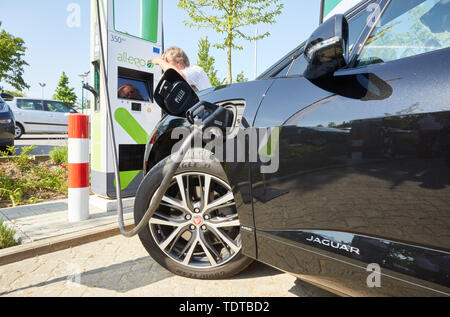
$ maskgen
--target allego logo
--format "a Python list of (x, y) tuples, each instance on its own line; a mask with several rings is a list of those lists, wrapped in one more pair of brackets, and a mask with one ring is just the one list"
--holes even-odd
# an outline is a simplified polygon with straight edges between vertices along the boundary
[(118, 62), (130, 64), (135, 66), (142, 69), (144, 67), (153, 68), (155, 64), (151, 63), (151, 60), (146, 60), (141, 58), (130, 56), (125, 52), (121, 53), (119, 53), (117, 58)]

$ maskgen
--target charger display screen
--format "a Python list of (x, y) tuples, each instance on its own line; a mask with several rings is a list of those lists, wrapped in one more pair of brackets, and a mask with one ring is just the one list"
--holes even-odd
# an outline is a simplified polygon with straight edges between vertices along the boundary
[(145, 102), (151, 101), (151, 95), (147, 83), (143, 81), (132, 79), (122, 77), (118, 77), (118, 98), (122, 99), (142, 101), (147, 101)]

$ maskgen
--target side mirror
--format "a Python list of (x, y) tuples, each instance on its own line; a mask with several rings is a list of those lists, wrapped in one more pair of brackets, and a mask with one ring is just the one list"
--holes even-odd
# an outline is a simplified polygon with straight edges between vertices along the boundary
[(309, 80), (314, 81), (332, 76), (336, 71), (346, 66), (346, 58), (348, 47), (348, 23), (344, 15), (335, 15), (320, 26), (313, 32), (307, 43), (304, 56), (308, 62), (308, 65), (304, 75)]
[(14, 97), (13, 95), (6, 93), (1, 93), (1, 98), (5, 101), (13, 101)]

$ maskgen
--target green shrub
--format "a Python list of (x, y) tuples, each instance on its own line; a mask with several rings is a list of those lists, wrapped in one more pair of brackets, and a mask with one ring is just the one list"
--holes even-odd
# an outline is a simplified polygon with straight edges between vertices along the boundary
[(37, 178), (26, 185), (29, 187), (33, 187), (37, 189), (45, 189), (55, 191), (66, 195), (68, 189), (67, 178), (67, 166), (61, 167), (45, 168), (40, 166), (33, 168), (32, 172)]
[(14, 246), (18, 244), (16, 240), (14, 239), (15, 231), (11, 229), (10, 229), (3, 224), (3, 221), (1, 217), (0, 220), (0, 249), (2, 249)]
[(21, 204), (23, 193), (25, 186), (21, 180), (14, 181), (9, 175), (2, 171), (0, 171), (0, 200), (10, 200), (13, 206), (14, 207)]
[(22, 148), (22, 152), (18, 156), (17, 153), (17, 148), (13, 146), (8, 146), (6, 151), (0, 151), (0, 156), (10, 156), (10, 160), (15, 163), (16, 166), (22, 171), (27, 171), (33, 168), (35, 161), (32, 155), (31, 154), (36, 148), (36, 146), (27, 146)]
[[(4, 170), (0, 169), (0, 200), (11, 202), (13, 207), (24, 204), (23, 197), (29, 203), (36, 203), (40, 199), (34, 196), (38, 193), (45, 191), (56, 192), (62, 194), (67, 194), (67, 166), (62, 163), (67, 162), (67, 148), (54, 149), (52, 160), (60, 166), (46, 167), (46, 165), (37, 163), (30, 154), (36, 147), (24, 147), (20, 155), (16, 155), (17, 150), (13, 147), (9, 147), (7, 152), (0, 152), (0, 156), (7, 154), (12, 155), (10, 160), (14, 165), (16, 171), (12, 168)], [(21, 171), (18, 178), (17, 169)]]
[(61, 148), (56, 148), (52, 150), (49, 154), (52, 161), (56, 164), (62, 165), (63, 164), (68, 164), (68, 148), (66, 147), (59, 147)]

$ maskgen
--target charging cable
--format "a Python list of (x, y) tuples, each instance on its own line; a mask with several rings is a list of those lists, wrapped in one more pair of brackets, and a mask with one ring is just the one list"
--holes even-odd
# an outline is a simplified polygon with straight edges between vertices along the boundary
[[(104, 46), (101, 22), (100, 7), (100, 0), (96, 0), (97, 8), (97, 16), (99, 28), (99, 37), (101, 56), (101, 63), (104, 76), (104, 81), (106, 94), (107, 120), (112, 147), (113, 161), (116, 184), (116, 192), (118, 216), (118, 221), (121, 234), (127, 237), (132, 237), (139, 233), (149, 222), (151, 218), (159, 206), (166, 192), (170, 187), (172, 180), (184, 157), (191, 147), (192, 142), (195, 138), (200, 137), (205, 127), (214, 126), (224, 129), (231, 123), (231, 118), (228, 110), (222, 107), (205, 102), (200, 102), (187, 112), (188, 121), (192, 124), (192, 131), (183, 143), (179, 150), (169, 158), (164, 169), (164, 177), (159, 188), (152, 198), (146, 213), (139, 223), (131, 231), (127, 231), (125, 227), (123, 215), (123, 207), (121, 193), (120, 175), (113, 122), (112, 110), (110, 104), (110, 98), (104, 51)], [(198, 125), (193, 122), (198, 119)]]

